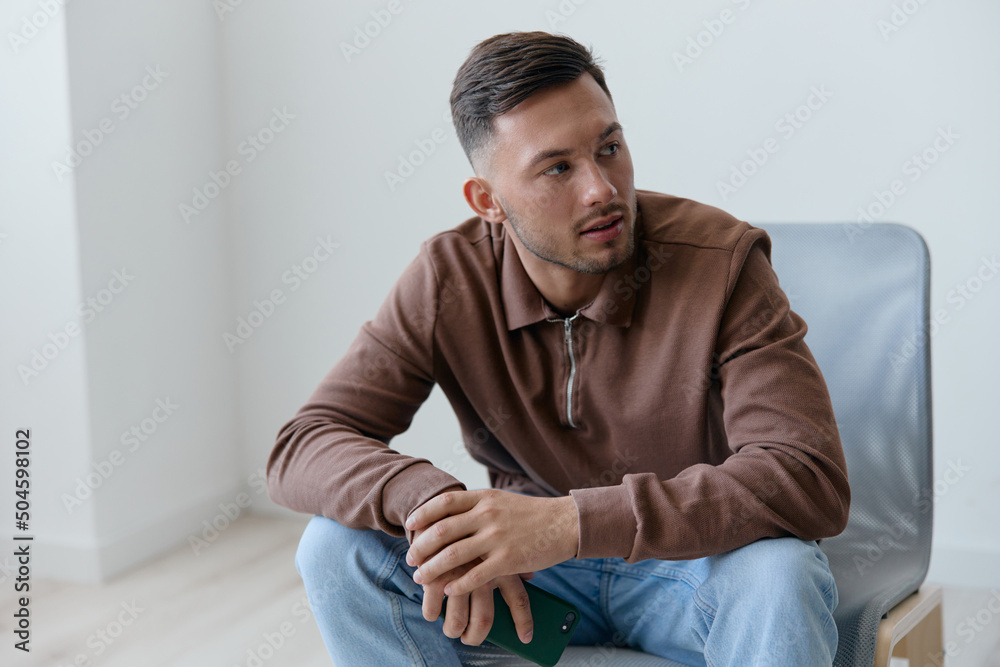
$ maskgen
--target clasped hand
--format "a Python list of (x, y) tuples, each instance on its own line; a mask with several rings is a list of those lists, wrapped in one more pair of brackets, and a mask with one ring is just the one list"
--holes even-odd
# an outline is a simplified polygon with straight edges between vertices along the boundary
[(413, 580), (424, 587), (423, 613), (425, 620), (434, 621), (440, 615), (442, 595), (449, 597), (444, 630), (448, 637), (461, 637), (465, 644), (478, 645), (486, 637), (493, 621), (493, 588), (499, 587), (511, 611), (519, 636), (524, 643), (530, 641), (532, 625), (527, 595), (520, 580), (532, 578), (534, 572), (575, 557), (579, 537), (576, 508), (572, 497), (540, 498), (494, 489), (448, 491), (432, 498), (412, 512), (405, 523), (415, 533), (406, 557), (407, 564), (418, 567)]

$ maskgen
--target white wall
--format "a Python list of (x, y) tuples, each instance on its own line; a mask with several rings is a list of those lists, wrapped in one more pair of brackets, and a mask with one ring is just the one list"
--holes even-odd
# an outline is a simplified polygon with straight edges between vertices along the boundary
[[(66, 4), (48, 21), (36, 2), (16, 2), (5, 25), (20, 32), (23, 17), (43, 26), (23, 47), (3, 53), (4, 78), (17, 93), (4, 101), (5, 122), (3, 200), (10, 209), (2, 222), (8, 235), (1, 246), (4, 283), (4, 393), (5, 447), (12, 448), (13, 423), (34, 427), (33, 531), (37, 536), (33, 575), (92, 581), (106, 579), (155, 554), (184, 542), (245, 486), (239, 468), (235, 360), (221, 340), (233, 312), (231, 231), (224, 201), (215, 202), (188, 225), (177, 209), (220, 163), (223, 119), (220, 81), (219, 22), (211, 8), (200, 2), (134, 3), (106, 1)], [(36, 377), (22, 383), (14, 370), (70, 321), (83, 331)], [(53, 168), (53, 162), (66, 163), (70, 145), (85, 155), (69, 173)], [(76, 306), (90, 297), (100, 300), (90, 316)], [(3, 477), (10, 484), (14, 474), (5, 455)], [(121, 439), (135, 425), (143, 438)], [(80, 502), (64, 503), (66, 493)]]
[[(109, 577), (199, 532), (243, 490), (256, 510), (281, 514), (256, 484), (278, 431), (347, 348), (425, 238), (472, 215), (458, 189), (470, 169), (448, 119), (448, 97), (455, 72), (474, 43), (501, 31), (535, 29), (565, 32), (596, 49), (602, 59), (636, 166), (636, 185), (716, 204), (749, 221), (850, 221), (896, 178), (907, 188), (881, 219), (905, 222), (924, 234), (932, 253), (932, 308), (946, 310), (950, 320), (933, 335), (936, 465), (941, 473), (954, 461), (971, 469), (937, 497), (932, 579), (1000, 586), (1000, 459), (991, 381), (997, 376), (1000, 280), (986, 282), (960, 309), (951, 291), (975, 276), (982, 259), (1000, 251), (997, 182), (1000, 48), (991, 36), (1000, 8), (987, 0), (926, 3), (885, 39), (878, 28), (903, 0), (823, 2), (516, 2), (487, 4), (407, 2), (350, 62), (340, 48), (390, 3), (242, 2), (220, 16), (209, 2), (102, 2), (68, 3), (18, 50), (8, 42), (0, 60), (0, 274), (6, 326), (0, 328), (2, 433), (27, 425), (33, 428), (34, 529), (40, 541), (35, 575), (95, 580)], [(471, 487), (487, 485), (485, 472), (463, 455), (456, 421), (437, 388), (395, 448), (453, 466)], [(77, 303), (99, 294), (122, 267), (136, 277), (35, 379), (23, 384), (15, 369), (78, 315)], [(72, 514), (59, 499), (118, 448), (123, 464)], [(69, 177), (57, 179), (51, 165), (108, 117), (115, 127)], [(771, 136), (780, 148), (739, 190), (723, 198), (716, 185)], [(119, 441), (124, 430), (153, 416), (157, 398), (180, 405), (134, 453)], [(446, 137), (404, 183), (390, 190), (384, 176), (438, 129)], [(949, 126), (959, 138), (914, 182), (903, 164)], [(231, 353), (222, 337), (279, 289), (283, 301)], [(804, 103), (815, 85), (833, 93), (791, 137), (782, 136), (774, 123)], [(123, 119), (111, 105), (158, 65), (168, 75)], [(301, 285), (285, 278), (320, 242), (340, 244)], [(40, 10), (37, 0), (15, 0), (0, 15), (7, 36)], [(211, 183), (212, 173), (227, 185), (186, 223), (177, 207)], [(673, 57), (700, 35), (708, 47), (680, 71)], [(711, 39), (706, 27), (725, 9), (732, 21)], [(0, 481), (14, 476), (9, 457), (0, 457)], [(269, 141), (261, 150), (248, 148), (250, 135)], [(218, 177), (232, 160), (239, 174)]]
[[(28, 534), (69, 549), (79, 548), (78, 567), (92, 573), (99, 568), (96, 556), (88, 557), (96, 529), (94, 503), (87, 503), (70, 516), (57, 501), (60, 491), (73, 488), (75, 476), (87, 469), (91, 456), (86, 350), (89, 331), (72, 328), (82, 295), (73, 180), (58, 184), (48, 162), (70, 144), (71, 132), (64, 16), (57, 16), (17, 51), (7, 48), (0, 57), (0, 80), (3, 86), (0, 108), (0, 300), (3, 316), (0, 338), (3, 371), (0, 375), (0, 430), (3, 452), (0, 458), (0, 479), (6, 490), (5, 511), (13, 510), (15, 433), (20, 429), (30, 429), (30, 497), (32, 508)], [(0, 564), (3, 582), (17, 569), (12, 550), (5, 549)], [(19, 18), (37, 9), (31, 2), (15, 2), (12, 10)], [(2, 523), (2, 540), (9, 546), (13, 516)], [(46, 554), (37, 548), (35, 565), (44, 571)], [(37, 375), (31, 370), (34, 353), (39, 357)], [(29, 370), (22, 378), (18, 368), (22, 366)], [(66, 334), (67, 324), (76, 335)], [(14, 29), (14, 20), (4, 23)]]

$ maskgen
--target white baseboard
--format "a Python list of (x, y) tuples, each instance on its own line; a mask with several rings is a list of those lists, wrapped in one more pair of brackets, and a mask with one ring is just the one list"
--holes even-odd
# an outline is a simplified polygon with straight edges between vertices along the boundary
[[(68, 542), (57, 537), (35, 536), (32, 549), (32, 575), (39, 578), (90, 584), (104, 583), (169, 551), (187, 543), (189, 535), (200, 535), (203, 520), (211, 519), (220, 513), (219, 503), (232, 503), (237, 494), (247, 489), (233, 488), (135, 527), (92, 542)], [(247, 508), (241, 510), (241, 515), (247, 512)]]

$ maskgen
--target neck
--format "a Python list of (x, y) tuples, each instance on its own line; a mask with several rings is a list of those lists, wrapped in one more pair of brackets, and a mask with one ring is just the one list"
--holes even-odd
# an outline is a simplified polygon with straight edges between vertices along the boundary
[(525, 271), (541, 295), (556, 312), (563, 316), (571, 316), (595, 299), (603, 283), (606, 274), (587, 274), (541, 259), (522, 245), (516, 234), (510, 234)]

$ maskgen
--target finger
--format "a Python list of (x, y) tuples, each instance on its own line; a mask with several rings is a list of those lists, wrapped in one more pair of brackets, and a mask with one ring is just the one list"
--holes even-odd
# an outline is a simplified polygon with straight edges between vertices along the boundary
[(475, 505), (478, 499), (478, 494), (474, 491), (455, 490), (442, 493), (432, 498), (413, 511), (405, 521), (405, 527), (411, 530), (424, 527), (449, 515), (461, 513), (466, 511)]
[(465, 630), (468, 624), (470, 600), (468, 595), (461, 595), (459, 596), (448, 596), (445, 619), (443, 626), (443, 631), (445, 635), (451, 638), (457, 638), (461, 636)]
[(444, 596), (442, 591), (443, 587), (439, 585), (433, 586), (425, 586), (423, 592), (422, 610), (425, 620), (430, 621), (435, 621), (441, 615), (442, 603)]
[[(481, 545), (482, 541), (474, 538), (466, 538), (449, 544), (422, 564), (414, 574), (414, 581), (424, 585), (434, 582), (440, 576), (452, 570), (470, 565), (485, 552)], [(453, 594), (464, 595), (490, 580), (492, 577), (481, 578), (478, 574), (470, 580), (466, 580), (463, 588), (454, 590), (448, 587), (454, 586), (454, 581), (447, 583), (445, 595)], [(469, 574), (465, 574), (460, 580), (465, 579)]]
[(498, 582), (501, 593), (509, 608), (519, 637), (524, 644), (530, 642), (533, 632), (533, 620), (530, 607), (530, 600), (522, 582), (519, 577), (502, 577)]
[(535, 575), (535, 573), (533, 572), (529, 572), (525, 573), (519, 573), (519, 577), (520, 576), (522, 580), (528, 580), (532, 579)]
[(477, 589), (470, 594), (470, 610), (468, 627), (461, 637), (463, 643), (469, 645), (480, 645), (487, 636), (494, 620), (493, 591), (493, 586), (484, 586)]
[[(504, 573), (496, 572), (497, 567), (493, 564), (498, 559), (494, 558), (492, 562), (485, 557), (485, 552), (474, 547), (469, 547), (464, 549), (463, 553), (473, 553), (469, 561), (478, 556), (483, 557), (480, 562), (463, 575), (445, 585), (444, 589), (445, 595), (463, 595), (469, 593)], [(456, 544), (464, 547), (464, 543), (472, 540), (464, 540)], [(452, 548), (448, 547), (445, 551)]]
[(467, 537), (475, 531), (469, 514), (461, 514), (456, 516), (450, 516), (439, 520), (422, 529), (414, 532), (414, 537), (407, 551), (405, 561), (412, 566), (419, 566), (446, 546), (462, 538)]

